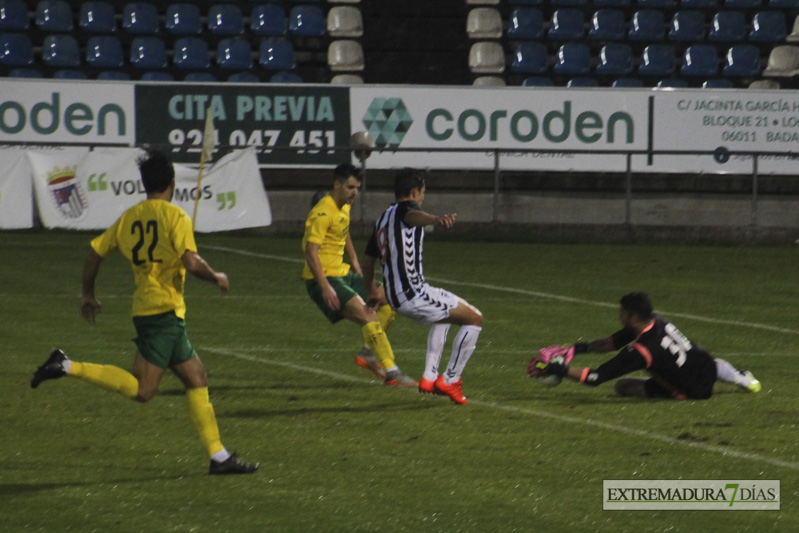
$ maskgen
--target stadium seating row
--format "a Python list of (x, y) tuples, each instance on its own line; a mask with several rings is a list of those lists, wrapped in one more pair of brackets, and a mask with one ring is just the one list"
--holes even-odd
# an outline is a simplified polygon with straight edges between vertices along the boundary
[[(110, 69), (126, 67), (126, 58), (131, 66), (141, 69), (164, 69), (169, 66), (168, 53), (164, 41), (156, 37), (137, 37), (133, 39), (128, 51), (124, 52), (122, 42), (114, 36), (94, 36), (89, 39), (83, 55), (76, 37), (64, 34), (53, 34), (45, 37), (41, 50), (41, 58), (44, 65), (54, 67), (79, 67), (83, 65), (96, 68)], [(172, 51), (172, 64), (180, 70), (204, 70), (211, 66), (211, 55), (207, 41), (196, 37), (182, 37), (176, 41)], [(271, 37), (263, 40), (258, 49), (258, 66), (269, 71), (290, 71), (296, 69), (296, 61), (293, 47), (290, 41), (282, 38)], [(248, 70), (253, 67), (254, 55), (249, 41), (237, 38), (219, 40), (215, 55), (216, 66), (224, 70)], [(0, 65), (15, 67), (34, 65), (35, 60), (34, 48), (28, 35), (19, 33), (0, 34)], [(357, 41), (340, 40), (332, 42), (329, 50), (330, 69), (334, 71), (357, 71), (363, 69), (363, 53)]]
[[(320, 6), (309, 4), (292, 5), (287, 13), (280, 4), (268, 3), (254, 5), (250, 11), (249, 25), (239, 5), (216, 3), (203, 10), (195, 3), (170, 3), (163, 14), (163, 28), (160, 14), (155, 4), (143, 2), (132, 2), (125, 4), (121, 11), (119, 24), (114, 6), (110, 2), (90, 0), (81, 4), (75, 17), (70, 6), (65, 0), (43, 0), (38, 2), (33, 20), (33, 27), (46, 33), (71, 32), (76, 29), (92, 34), (112, 34), (120, 30), (133, 35), (157, 35), (163, 31), (173, 35), (200, 35), (205, 31), (218, 36), (238, 36), (247, 32), (256, 36), (283, 36), (288, 34), (303, 37), (321, 37), (330, 33), (334, 36), (352, 36), (363, 28), (359, 10), (351, 6), (336, 6), (330, 9), (327, 17)], [(31, 20), (24, 0), (0, 0), (0, 31), (24, 31), (31, 27)]]
[[(666, 44), (653, 44), (646, 47), (637, 61), (634, 55), (633, 48), (625, 43), (610, 43), (603, 46), (598, 56), (594, 58), (588, 45), (584, 43), (565, 43), (559, 49), (552, 66), (546, 45), (534, 42), (527, 42), (517, 45), (510, 67), (512, 73), (527, 75), (538, 75), (550, 73), (567, 76), (585, 76), (593, 73), (598, 76), (626, 76), (634, 73), (643, 77), (660, 78), (676, 75), (692, 78), (710, 78), (720, 75), (730, 78), (752, 78), (761, 75), (761, 62), (759, 49), (752, 45), (744, 44), (734, 45), (728, 49), (721, 62), (715, 46), (703, 44), (689, 46), (682, 55), (680, 66), (673, 46)], [(482, 42), (473, 45), (470, 56), (470, 66), (474, 72), (480, 74), (504, 72), (506, 67), (504, 53), (497, 43)]]
[(625, 8), (633, 6), (663, 10), (673, 9), (679, 7), (694, 9), (715, 9), (721, 6), (730, 9), (757, 9), (763, 7), (774, 9), (799, 9), (799, 0), (591, 0), (501, 0), (466, 0), (466, 4), (494, 6), (506, 1), (510, 6), (542, 6), (548, 4), (554, 7), (582, 7), (589, 6), (602, 7)]
[[(738, 42), (746, 40), (759, 43), (778, 43), (784, 41), (787, 35), (786, 15), (781, 11), (760, 11), (753, 14), (749, 25), (746, 14), (742, 11), (725, 10), (713, 14), (707, 29), (705, 13), (698, 10), (688, 10), (676, 11), (667, 26), (663, 11), (644, 9), (634, 12), (628, 24), (625, 12), (615, 9), (600, 9), (594, 12), (588, 25), (582, 11), (571, 8), (565, 8), (554, 11), (547, 25), (542, 9), (534, 8), (518, 8), (513, 10), (508, 21), (507, 29), (503, 30), (503, 21), (499, 11), (492, 8), (481, 7), (470, 10), (467, 20), (467, 35), (473, 39), (497, 39), (505, 35), (512, 40), (530, 40), (575, 41), (579, 40), (598, 41), (629, 41), (650, 43), (666, 40), (676, 42)], [(799, 30), (799, 17), (794, 25)]]

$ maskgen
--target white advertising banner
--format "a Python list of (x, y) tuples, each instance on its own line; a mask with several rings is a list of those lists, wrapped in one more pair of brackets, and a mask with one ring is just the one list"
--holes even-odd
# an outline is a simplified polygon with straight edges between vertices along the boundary
[(0, 81), (0, 142), (29, 143), (45, 143), (133, 145), (135, 139), (134, 84), (94, 81), (90, 84), (79, 81), (32, 80), (5, 78)]
[(3, 146), (0, 150), (0, 166), (3, 170), (0, 174), (0, 229), (16, 229), (31, 228), (33, 224), (33, 196), (30, 177), (30, 169), (23, 149)]
[(799, 155), (799, 93), (792, 91), (717, 90), (681, 90), (658, 92), (654, 100), (653, 121), (653, 149), (658, 150), (698, 150), (714, 152), (714, 156), (700, 158), (695, 156), (654, 156), (655, 168), (663, 166), (661, 159), (668, 161), (680, 171), (692, 171), (701, 170), (719, 173), (748, 173), (753, 171), (753, 156), (743, 154), (731, 155), (730, 151), (743, 151), (780, 152), (785, 155), (758, 156), (758, 172), (764, 174), (796, 174)]
[[(598, 98), (595, 92), (580, 90), (512, 88), (419, 88), (379, 86), (351, 88), (352, 131), (368, 131), (378, 147), (388, 150), (373, 153), (368, 164), (378, 168), (412, 167), (494, 169), (494, 149), (594, 150), (603, 151), (647, 149), (647, 129), (650, 92), (608, 91)], [(501, 157), (500, 168), (507, 169), (607, 170), (618, 171), (626, 169), (626, 158), (622, 155), (565, 154), (512, 152)], [(392, 152), (391, 148), (442, 149), (475, 149), (481, 152)]]
[[(143, 153), (138, 149), (116, 148), (103, 148), (81, 154), (74, 153), (67, 157), (56, 154), (29, 152), (37, 204), (41, 221), (46, 228), (57, 228), (103, 230), (114, 222), (122, 212), (146, 197), (135, 160)], [(206, 166), (202, 181), (196, 227), (197, 232), (212, 232), (271, 225), (271, 211), (266, 193), (263, 188), (255, 154), (251, 148), (228, 154), (215, 164)], [(176, 188), (173, 202), (192, 216), (197, 195), (198, 169), (176, 164)]]
[[(635, 172), (666, 173), (724, 173), (747, 174), (753, 172), (753, 156), (733, 151), (780, 152), (758, 157), (758, 174), (796, 174), (799, 148), (799, 93), (784, 91), (723, 90), (582, 89), (510, 87), (503, 88), (375, 86), (351, 88), (351, 131), (368, 131), (377, 148), (368, 161), (369, 168), (412, 167), (491, 170), (495, 165), (494, 149), (511, 150), (499, 155), (500, 170), (624, 172), (627, 168), (627, 155), (606, 153), (616, 151), (646, 151), (631, 157), (631, 169)], [(708, 151), (708, 155), (653, 155), (651, 151)], [(447, 148), (480, 150), (477, 152), (428, 152)], [(568, 150), (595, 150), (597, 154), (574, 153)], [(564, 150), (560, 152), (524, 152), (516, 150)]]

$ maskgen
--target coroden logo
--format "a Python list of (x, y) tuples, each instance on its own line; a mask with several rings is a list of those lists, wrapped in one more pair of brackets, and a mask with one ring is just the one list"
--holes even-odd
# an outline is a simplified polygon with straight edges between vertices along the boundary
[(552, 109), (538, 112), (528, 109), (496, 109), (490, 112), (472, 108), (456, 111), (444, 108), (437, 108), (430, 111), (427, 116), (425, 125), (428, 137), (436, 141), (446, 141), (455, 136), (467, 142), (493, 142), (509, 137), (518, 143), (528, 143), (538, 138), (542, 138), (551, 143), (558, 144), (574, 139), (585, 144), (593, 144), (602, 141), (608, 144), (633, 144), (635, 136), (633, 117), (627, 112), (617, 111), (604, 116), (599, 111), (586, 110), (578, 113), (573, 111), (573, 103), (566, 99), (560, 109)]
[(780, 510), (780, 480), (603, 480), (603, 510)]
[(77, 85), (59, 85), (35, 83), (16, 83), (4, 81), (0, 94), (0, 141), (29, 142), (129, 144), (134, 141), (129, 116), (133, 115), (132, 89), (126, 86), (94, 86), (78, 89)]

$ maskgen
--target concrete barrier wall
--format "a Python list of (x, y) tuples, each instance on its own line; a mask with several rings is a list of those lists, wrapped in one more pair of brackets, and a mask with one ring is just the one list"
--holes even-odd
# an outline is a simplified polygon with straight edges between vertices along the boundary
[[(627, 205), (624, 194), (615, 193), (518, 191), (500, 193), (497, 197), (496, 216), (494, 194), (489, 192), (437, 192), (431, 189), (426, 196), (423, 208), (432, 213), (456, 212), (458, 216), (455, 234), (466, 231), (495, 236), (504, 239), (527, 239), (656, 240), (793, 243), (799, 236), (799, 195), (771, 195), (758, 197), (756, 217), (752, 211), (752, 197), (744, 194), (642, 193), (634, 195), (630, 205), (630, 224), (625, 223)], [(313, 191), (269, 191), (274, 222), (271, 232), (302, 233)], [(385, 191), (371, 191), (356, 199), (352, 212), (352, 233), (357, 236), (369, 233), (376, 218), (393, 200), (393, 194)]]

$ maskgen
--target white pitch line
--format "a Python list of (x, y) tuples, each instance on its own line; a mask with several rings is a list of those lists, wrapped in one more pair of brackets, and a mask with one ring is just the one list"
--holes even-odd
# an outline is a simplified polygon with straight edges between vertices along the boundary
[[(458, 281), (434, 277), (428, 277), (429, 281), (450, 285), (456, 285), (491, 290), (501, 292), (535, 297), (572, 303), (608, 308), (617, 309), (618, 303), (608, 303), (538, 291), (478, 283)], [(799, 335), (799, 330), (779, 327), (771, 325), (737, 320), (720, 319), (691, 314), (658, 310), (658, 312), (669, 317), (678, 317), (703, 322), (744, 327), (794, 335)], [(233, 248), (217, 246), (205, 246), (205, 248), (252, 257), (295, 263), (304, 263), (302, 259), (253, 252)]]
[[(772, 465), (793, 470), (799, 470), (799, 462), (786, 461), (761, 455), (733, 450), (726, 447), (678, 439), (665, 435), (590, 419), (586, 419), (500, 404), (495, 402), (476, 400), (470, 400), (469, 403), (476, 406), (555, 420), (580, 425), (584, 425), (657, 441), (671, 445), (678, 445), (733, 457)], [(285, 362), (272, 360), (245, 354), (231, 350), (202, 346), (201, 350), (221, 355), (228, 356), (256, 363), (282, 367), (302, 372), (326, 376), (355, 383), (372, 385), (378, 383), (373, 380), (367, 380), (346, 374)]]

